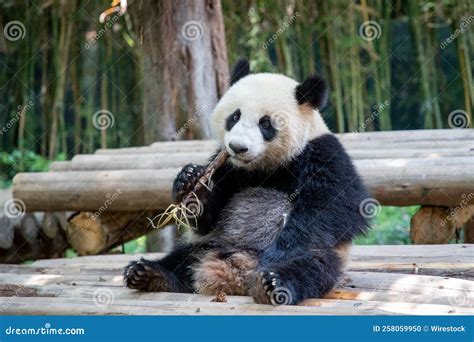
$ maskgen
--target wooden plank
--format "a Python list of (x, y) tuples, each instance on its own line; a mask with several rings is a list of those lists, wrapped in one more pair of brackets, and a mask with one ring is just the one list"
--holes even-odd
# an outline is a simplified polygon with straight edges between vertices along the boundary
[[(413, 265), (412, 261), (416, 259), (418, 275), (392, 273), (347, 271), (335, 289), (324, 299), (309, 299), (297, 307), (274, 307), (254, 304), (250, 297), (229, 296), (227, 303), (213, 303), (212, 296), (172, 293), (141, 293), (125, 288), (122, 282), (121, 269), (130, 259), (136, 259), (139, 255), (117, 255), (84, 257), (71, 259), (41, 260), (29, 265), (0, 265), (0, 296), (10, 298), (1, 298), (0, 303), (7, 314), (197, 314), (285, 314), (358, 314), (473, 314), (474, 282), (460, 279), (419, 275), (419, 271), (443, 263), (461, 264), (472, 269), (474, 245), (440, 245), (435, 246), (355, 246), (351, 254), (351, 263), (353, 268), (370, 267), (376, 264), (384, 265), (381, 270), (393, 264), (402, 265), (406, 268)], [(160, 257), (162, 254), (148, 254), (147, 257)]]
[(130, 300), (114, 299), (110, 302), (100, 305), (92, 299), (74, 298), (15, 297), (12, 302), (12, 297), (0, 297), (0, 306), (4, 308), (4, 314), (11, 315), (158, 315), (162, 314), (169, 315), (297, 315), (345, 315), (349, 314), (356, 315), (472, 315), (474, 310), (470, 308), (432, 304), (400, 303), (392, 303), (373, 301), (341, 300), (333, 299), (314, 299), (306, 306), (282, 306), (274, 307), (269, 305), (247, 304), (243, 303), (238, 305), (227, 303), (201, 302), (197, 303), (190, 301), (170, 301)]
[[(416, 270), (417, 274), (455, 277), (467, 279), (474, 279), (474, 245), (464, 244), (450, 244), (448, 245), (437, 245), (415, 246), (408, 245), (360, 246), (354, 246), (351, 251), (351, 255), (348, 266), (348, 271), (366, 271), (413, 274)], [(107, 274), (113, 274), (120, 271), (129, 262), (144, 256), (151, 259), (156, 258), (161, 258), (164, 254), (154, 253), (147, 254), (127, 255), (128, 254), (90, 256), (71, 259), (52, 259), (35, 261), (33, 265), (43, 272), (49, 272), (48, 268), (62, 269), (61, 272), (66, 272), (64, 268), (77, 268), (88, 274), (101, 272), (101, 270)], [(22, 272), (23, 266), (18, 269), (11, 266), (4, 267), (0, 266), (0, 272), (18, 272)]]
[[(339, 285), (326, 298), (335, 299), (370, 300), (374, 301), (423, 303), (471, 307), (474, 303), (474, 282), (464, 280), (438, 277), (377, 273), (369, 272), (348, 272), (341, 280)], [(20, 297), (29, 296), (33, 293), (37, 296), (75, 298), (81, 297), (90, 298), (101, 289), (115, 299), (172, 300), (187, 300), (192, 297), (194, 301), (210, 301), (211, 297), (186, 294), (140, 293), (123, 287), (122, 277), (71, 275), (66, 276), (25, 274), (18, 275), (6, 274), (0, 274), (0, 294)], [(245, 301), (240, 297), (235, 297), (244, 302), (254, 302), (249, 298)]]

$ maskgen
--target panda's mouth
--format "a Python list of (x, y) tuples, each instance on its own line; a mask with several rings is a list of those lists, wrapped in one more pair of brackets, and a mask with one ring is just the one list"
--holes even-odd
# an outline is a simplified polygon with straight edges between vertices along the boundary
[(250, 164), (253, 160), (252, 158), (244, 158), (241, 156), (235, 155), (230, 157), (231, 161), (232, 162), (237, 165), (246, 165)]
[(238, 156), (231, 156), (231, 159), (235, 161), (237, 161), (241, 163), (246, 164), (250, 163), (252, 160), (253, 159), (244, 158), (237, 155)]

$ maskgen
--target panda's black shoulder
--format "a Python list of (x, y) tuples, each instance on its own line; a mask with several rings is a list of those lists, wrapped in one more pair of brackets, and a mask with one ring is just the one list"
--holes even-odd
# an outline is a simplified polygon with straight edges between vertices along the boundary
[(334, 134), (328, 133), (313, 139), (308, 142), (298, 160), (299, 167), (312, 166), (316, 165), (319, 168), (331, 167), (336, 166), (338, 171), (352, 173), (356, 173), (355, 168), (351, 160), (344, 147), (339, 140)]
[(351, 159), (344, 147), (336, 136), (332, 134), (325, 134), (308, 142), (300, 156), (297, 159), (295, 167), (300, 179), (300, 183), (310, 183), (327, 188), (333, 189), (334, 194), (339, 194), (341, 198), (346, 196), (345, 201), (349, 198), (355, 203), (359, 202), (363, 199), (368, 197), (369, 193), (366, 188)]

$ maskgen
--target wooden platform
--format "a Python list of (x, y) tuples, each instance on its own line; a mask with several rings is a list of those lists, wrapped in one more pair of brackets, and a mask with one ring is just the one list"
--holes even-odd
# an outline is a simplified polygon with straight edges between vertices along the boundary
[[(139, 293), (123, 287), (121, 274), (123, 266), (142, 255), (117, 255), (82, 257), (70, 259), (39, 260), (29, 265), (0, 265), (0, 306), (2, 314), (53, 315), (223, 315), (394, 315), (402, 314), (425, 315), (474, 315), (474, 245), (458, 245), (404, 246), (360, 246), (354, 247), (348, 269), (337, 288), (327, 298), (307, 300), (299, 306), (283, 306), (255, 305), (250, 297), (229, 296), (226, 303), (212, 302), (213, 297), (195, 294), (161, 293)], [(159, 254), (150, 254), (146, 257), (159, 257)]]

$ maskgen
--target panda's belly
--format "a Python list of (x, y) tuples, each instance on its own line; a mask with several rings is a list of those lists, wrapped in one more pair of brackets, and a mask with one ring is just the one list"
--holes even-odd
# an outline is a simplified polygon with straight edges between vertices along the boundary
[(217, 226), (212, 235), (216, 243), (224, 245), (229, 244), (236, 247), (262, 249), (271, 244), (279, 234), (285, 223), (286, 218), (291, 208), (286, 193), (274, 189), (262, 188), (247, 188), (233, 196), (220, 215)]

